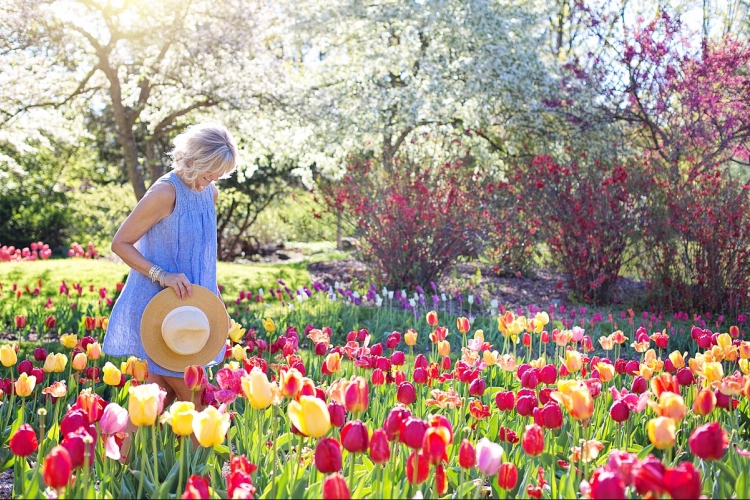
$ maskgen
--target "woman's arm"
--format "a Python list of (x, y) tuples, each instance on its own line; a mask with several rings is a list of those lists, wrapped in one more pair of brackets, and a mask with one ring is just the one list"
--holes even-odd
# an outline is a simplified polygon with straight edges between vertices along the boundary
[[(111, 244), (111, 250), (116, 254), (131, 268), (147, 276), (150, 270), (154, 264), (146, 259), (135, 247), (135, 243), (152, 227), (162, 219), (170, 215), (174, 209), (176, 194), (173, 186), (168, 183), (160, 183), (153, 186), (139, 202), (117, 232)], [(164, 278), (164, 283), (174, 289), (180, 298), (193, 295), (190, 283), (183, 273), (167, 273)]]

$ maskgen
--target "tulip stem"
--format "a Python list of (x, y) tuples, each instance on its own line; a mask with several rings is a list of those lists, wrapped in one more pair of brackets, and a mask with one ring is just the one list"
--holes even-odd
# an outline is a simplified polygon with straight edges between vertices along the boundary
[(155, 490), (158, 490), (159, 486), (159, 480), (158, 457), (156, 435), (155, 424), (151, 424), (152, 438), (152, 446), (154, 469), (154, 480)]
[(147, 459), (146, 452), (146, 445), (143, 433), (143, 427), (139, 427), (136, 436), (140, 442), (141, 454), (141, 475), (138, 488), (137, 494), (137, 498), (142, 498), (143, 486), (144, 486), (145, 472)]
[(349, 472), (348, 474), (349, 478), (349, 482), (350, 492), (354, 492), (354, 464), (356, 456), (357, 455), (353, 453), (349, 453), (350, 462), (349, 465)]
[(185, 442), (185, 436), (179, 436), (180, 446), (180, 453), (178, 469), (178, 481), (177, 498), (181, 498), (183, 490), (183, 467), (185, 460), (186, 445)]

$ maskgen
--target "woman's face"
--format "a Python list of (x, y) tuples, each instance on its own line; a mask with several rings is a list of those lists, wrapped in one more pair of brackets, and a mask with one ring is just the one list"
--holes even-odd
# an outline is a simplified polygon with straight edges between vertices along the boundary
[(200, 175), (196, 178), (195, 183), (195, 187), (197, 191), (201, 191), (213, 182), (218, 181), (220, 175), (216, 173), (207, 173)]

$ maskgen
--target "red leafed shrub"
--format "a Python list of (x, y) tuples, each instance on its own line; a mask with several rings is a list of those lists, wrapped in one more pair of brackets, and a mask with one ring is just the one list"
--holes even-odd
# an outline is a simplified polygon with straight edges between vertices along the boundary
[(525, 201), (526, 208), (539, 222), (539, 233), (550, 248), (552, 261), (567, 273), (571, 288), (585, 300), (597, 303), (607, 303), (613, 299), (614, 286), (618, 280), (626, 249), (635, 233), (636, 224), (640, 213), (637, 198), (641, 193), (636, 186), (641, 176), (631, 176), (628, 168), (623, 166), (611, 166), (598, 162), (589, 165), (583, 154), (583, 165), (575, 162), (567, 166), (559, 165), (550, 156), (538, 156), (525, 168), (518, 168), (511, 180), (519, 198)]
[(467, 166), (470, 156), (439, 165), (424, 165), (396, 159), (392, 171), (387, 173), (369, 161), (356, 162), (350, 165), (341, 183), (334, 191), (334, 204), (355, 221), (360, 235), (364, 241), (363, 251), (365, 258), (376, 264), (382, 283), (395, 287), (422, 285), (436, 280), (451, 267), (459, 256), (475, 256), (480, 252), (486, 229), (486, 221), (490, 214), (482, 198), (486, 181)]
[(667, 188), (665, 194), (666, 204), (665, 217), (654, 217), (646, 231), (645, 252), (651, 297), (673, 310), (722, 311), (742, 311), (750, 305), (750, 201), (747, 189), (729, 177), (723, 169), (695, 176), (688, 185), (688, 189)]

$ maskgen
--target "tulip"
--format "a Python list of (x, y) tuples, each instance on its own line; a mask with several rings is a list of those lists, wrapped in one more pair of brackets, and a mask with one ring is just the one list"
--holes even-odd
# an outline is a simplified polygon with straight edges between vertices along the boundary
[(15, 318), (15, 324), (17, 329), (22, 329), (26, 327), (27, 325), (27, 320), (26, 316), (20, 315), (16, 315)]
[(416, 391), (414, 387), (411, 383), (407, 382), (403, 382), (398, 386), (397, 393), (397, 400), (401, 403), (405, 405), (410, 405), (415, 401), (416, 397)]
[(514, 394), (509, 391), (505, 392), (497, 392), (495, 399), (496, 405), (500, 411), (512, 411), (515, 405), (515, 401)]
[(223, 443), (230, 425), (230, 417), (229, 413), (220, 413), (214, 406), (208, 406), (202, 411), (192, 415), (192, 427), (195, 435), (202, 447), (209, 448)]
[(579, 352), (570, 350), (565, 352), (565, 359), (561, 359), (565, 367), (569, 373), (574, 373), (580, 371), (583, 366), (583, 360), (582, 356)]
[(69, 482), (73, 468), (71, 459), (67, 450), (61, 445), (54, 446), (49, 454), (45, 457), (44, 462), (42, 476), (45, 484), (54, 489), (59, 489), (65, 487)]
[(88, 358), (85, 353), (79, 352), (73, 357), (72, 366), (73, 369), (79, 372), (85, 370)]
[(26, 397), (30, 395), (33, 391), (35, 387), (36, 383), (36, 377), (32, 375), (31, 377), (23, 372), (15, 382), (14, 386), (16, 394), (21, 397)]
[(322, 495), (324, 500), (330, 500), (341, 499), (346, 500), (351, 498), (351, 494), (344, 478), (340, 473), (337, 472), (326, 477), (323, 482), (322, 489)]
[(184, 381), (187, 387), (190, 391), (194, 391), (201, 390), (204, 386), (206, 382), (205, 372), (202, 366), (197, 365), (193, 365), (186, 368), (184, 375)]
[(544, 428), (551, 429), (558, 429), (562, 427), (563, 421), (562, 411), (559, 405), (552, 402), (547, 402), (541, 410), (541, 416)]
[(17, 355), (13, 345), (6, 344), (1, 346), (0, 347), (0, 362), (3, 366), (8, 367), (14, 366), (17, 362)]
[(314, 461), (315, 465), (320, 472), (326, 474), (338, 472), (342, 467), (342, 460), (341, 447), (338, 441), (332, 438), (322, 438), (316, 446), (314, 457)]
[(148, 377), (148, 362), (140, 359), (134, 356), (130, 356), (127, 361), (121, 364), (121, 371), (133, 377), (137, 382), (145, 382)]
[(406, 345), (411, 347), (415, 345), (416, 345), (418, 335), (416, 331), (412, 329), (408, 329), (404, 334), (404, 341)]
[(627, 404), (623, 400), (619, 400), (614, 403), (610, 409), (609, 413), (611, 418), (616, 422), (620, 423), (625, 421), (629, 418), (630, 410)]
[(428, 427), (427, 422), (415, 417), (410, 416), (402, 422), (399, 434), (400, 441), (409, 447), (415, 449), (420, 449), (424, 441), (424, 436)]
[(476, 463), (476, 454), (474, 449), (470, 442), (466, 439), (463, 439), (460, 445), (459, 449), (459, 453), (458, 462), (460, 467), (464, 469), (469, 469), (474, 467)]
[(181, 498), (184, 499), (205, 499), (210, 498), (209, 483), (204, 477), (194, 474), (188, 478), (185, 486), (185, 490)]
[(518, 470), (515, 464), (510, 462), (505, 462), (500, 465), (497, 478), (499, 487), (507, 491), (513, 490), (516, 486), (518, 481)]
[(593, 472), (590, 482), (590, 497), (594, 500), (604, 499), (621, 500), (625, 500), (627, 497), (625, 493), (625, 483), (618, 473), (604, 467), (600, 467)]
[(486, 389), (486, 382), (481, 378), (477, 378), (470, 384), (469, 389), (469, 394), (472, 396), (481, 398), (483, 396)]
[(614, 378), (615, 372), (614, 366), (610, 364), (601, 362), (596, 364), (596, 368), (599, 374), (599, 379), (603, 382), (609, 382)]
[(45, 360), (47, 356), (47, 352), (46, 349), (42, 348), (35, 348), (33, 352), (34, 357), (36, 361), (40, 362)]
[(433, 311), (428, 312), (426, 316), (427, 323), (432, 327), (433, 327), (437, 326), (438, 322), (438, 315), (436, 311), (432, 310)]
[(344, 394), (344, 405), (349, 412), (354, 413), (362, 412), (367, 410), (369, 402), (369, 387), (366, 379), (360, 376), (357, 376), (347, 385)]
[(666, 417), (657, 417), (657, 418), (650, 420), (647, 425), (647, 430), (650, 441), (657, 449), (665, 450), (673, 447), (675, 443), (676, 427), (676, 423), (672, 418)]
[(695, 455), (704, 460), (721, 460), (725, 454), (728, 447), (729, 441), (727, 432), (722, 428), (720, 423), (716, 422), (712, 422), (698, 427), (693, 432), (689, 439), (689, 445), (691, 450)]
[(340, 428), (344, 425), (346, 417), (346, 412), (345, 408), (341, 404), (336, 401), (331, 401), (327, 407), (329, 413), (331, 425)]
[(651, 455), (650, 455), (640, 462), (640, 466), (636, 467), (634, 471), (635, 478), (635, 487), (638, 494), (644, 496), (649, 492), (651, 496), (658, 497), (666, 491), (664, 481), (665, 468), (661, 460)]
[(538, 424), (532, 424), (526, 426), (522, 439), (522, 445), (527, 455), (534, 456), (540, 455), (544, 450), (544, 431)]
[(26, 375), (31, 375), (31, 371), (34, 369), (32, 362), (28, 360), (24, 360), (19, 363), (18, 364), (17, 369), (19, 374), (24, 373), (28, 374)]
[(321, 438), (327, 433), (331, 426), (331, 421), (328, 409), (324, 402), (316, 397), (308, 396), (301, 396), (298, 401), (291, 401), (287, 409), (289, 417), (293, 425), (304, 435), (315, 438)]
[(246, 331), (240, 324), (236, 322), (232, 319), (230, 319), (231, 323), (231, 326), (229, 330), (228, 335), (232, 342), (238, 343)]
[(436, 465), (448, 460), (447, 453), (447, 448), (451, 441), (450, 431), (445, 427), (440, 426), (438, 427), (429, 427), (424, 434), (422, 446), (422, 452), (425, 456), (430, 464)]
[(405, 408), (396, 406), (391, 410), (385, 420), (383, 427), (389, 441), (394, 441), (399, 438), (401, 430), (402, 424), (411, 416), (411, 412)]
[(117, 386), (119, 385), (122, 373), (111, 362), (107, 362), (103, 368), (103, 380), (105, 384), (112, 386)]
[(341, 443), (344, 449), (345, 449), (351, 453), (362, 453), (366, 452), (369, 444), (369, 434), (366, 425), (360, 420), (354, 420), (346, 423), (341, 430)]
[(196, 414), (195, 410), (195, 406), (192, 402), (176, 401), (171, 406), (169, 410), (165, 412), (160, 418), (160, 422), (169, 424), (176, 435), (183, 436), (187, 436), (193, 433), (193, 419)]
[(160, 413), (166, 394), (156, 383), (134, 386), (129, 387), (128, 410), (131, 422), (137, 426), (150, 426), (155, 424), (157, 416)]
[(61, 442), (61, 445), (67, 450), (70, 457), (71, 463), (74, 469), (84, 466), (86, 458), (86, 451), (88, 447), (88, 463), (89, 467), (93, 466), (95, 458), (95, 440), (85, 428), (78, 428), (80, 429), (66, 435)]
[(585, 420), (591, 417), (593, 413), (593, 399), (587, 386), (580, 381), (566, 380), (558, 383), (558, 391), (552, 392), (549, 396), (556, 401), (564, 405), (574, 419), (579, 420)]
[(274, 333), (276, 330), (276, 326), (274, 322), (271, 318), (266, 318), (262, 320), (262, 324), (267, 333)]
[(332, 352), (327, 355), (324, 363), (327, 371), (331, 374), (338, 372), (340, 370), (341, 362), (341, 355), (337, 352)]
[(106, 435), (114, 435), (124, 431), (127, 425), (128, 417), (127, 411), (116, 403), (109, 403), (104, 409), (99, 424), (101, 432)]
[(691, 462), (682, 462), (676, 468), (666, 470), (664, 476), (664, 484), (668, 493), (673, 500), (684, 500), (700, 498), (703, 486), (700, 475)]
[(249, 374), (242, 376), (241, 381), (242, 392), (250, 404), (253, 408), (262, 410), (268, 408), (274, 400), (274, 396), (271, 384), (264, 373), (258, 368), (253, 368)]
[(483, 475), (488, 476), (494, 475), (498, 470), (500, 466), (503, 453), (503, 449), (500, 445), (487, 440), (487, 438), (482, 438), (478, 443), (476, 447), (476, 466)]
[(282, 371), (280, 377), (280, 382), (281, 394), (285, 397), (295, 399), (302, 385), (302, 374), (295, 368), (290, 368), (290, 369)]
[(438, 353), (442, 356), (449, 356), (451, 351), (451, 347), (449, 342), (446, 340), (442, 340), (444, 341), (439, 341), (437, 344)]
[(713, 391), (709, 389), (702, 389), (696, 396), (693, 405), (693, 412), (701, 416), (705, 416), (711, 413), (716, 406), (717, 402), (717, 399)]
[(38, 444), (35, 430), (28, 424), (26, 423), (21, 425), (11, 437), (8, 444), (11, 451), (14, 455), (24, 457), (29, 456), (37, 450)]
[(381, 428), (375, 430), (371, 436), (369, 444), (370, 458), (373, 463), (380, 464), (388, 462), (390, 458), (390, 448), (386, 431)]
[(557, 379), (557, 370), (555, 365), (551, 364), (545, 366), (540, 369), (539, 374), (539, 380), (543, 383), (547, 385), (551, 385), (555, 383)]
[(394, 351), (390, 358), (391, 365), (400, 366), (404, 365), (405, 361), (405, 355), (403, 352), (399, 351)]
[(410, 484), (420, 484), (427, 480), (430, 470), (430, 464), (426, 457), (422, 453), (415, 449), (407, 459), (406, 470), (407, 479)]
[(457, 328), (460, 333), (465, 334), (469, 331), (470, 327), (470, 323), (467, 317), (460, 317), (458, 318), (457, 319)]

